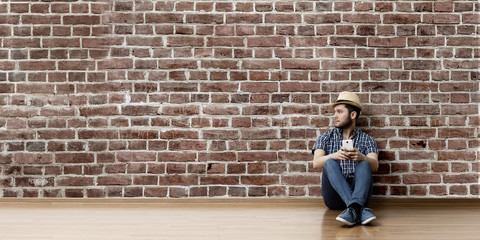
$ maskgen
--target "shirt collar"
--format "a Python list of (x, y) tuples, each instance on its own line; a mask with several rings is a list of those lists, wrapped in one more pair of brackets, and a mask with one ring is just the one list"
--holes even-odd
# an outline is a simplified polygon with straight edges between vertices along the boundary
[[(352, 139), (356, 138), (357, 136), (361, 131), (358, 127), (354, 127), (356, 128), (354, 129)], [(343, 130), (339, 128), (334, 128), (335, 133), (338, 134), (343, 140), (343, 136), (342, 134)]]

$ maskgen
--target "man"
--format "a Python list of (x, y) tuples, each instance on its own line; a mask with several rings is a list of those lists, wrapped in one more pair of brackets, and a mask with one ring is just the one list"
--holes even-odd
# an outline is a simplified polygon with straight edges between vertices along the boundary
[[(334, 124), (335, 128), (320, 135), (313, 147), (312, 152), (314, 154), (313, 165), (314, 168), (323, 168), (322, 183), (322, 194), (324, 202), (328, 208), (338, 210), (345, 210), (335, 219), (347, 225), (353, 225), (359, 222), (364, 226), (377, 218), (371, 213), (371, 209), (366, 208), (369, 202), (372, 191), (372, 172), (378, 171), (378, 151), (376, 143), (373, 138), (356, 127), (356, 123), (363, 107), (360, 102), (359, 98), (355, 93), (347, 92), (341, 92), (337, 100), (332, 106), (334, 110)], [(353, 140), (353, 148), (349, 149), (342, 146), (342, 140), (349, 140)]]

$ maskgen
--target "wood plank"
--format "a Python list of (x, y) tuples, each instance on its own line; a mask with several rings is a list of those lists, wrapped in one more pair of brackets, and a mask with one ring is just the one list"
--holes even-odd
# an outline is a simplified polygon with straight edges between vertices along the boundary
[(122, 240), (179, 239), (303, 239), (427, 239), (478, 239), (478, 229), (480, 229), (480, 205), (477, 199), (466, 199), (431, 202), (425, 202), (416, 200), (388, 201), (377, 199), (371, 204), (378, 219), (368, 226), (345, 227), (334, 218), (341, 212), (327, 209), (320, 199), (172, 199), (168, 200), (134, 199), (0, 199), (0, 226), (2, 226), (2, 239), (118, 239)]

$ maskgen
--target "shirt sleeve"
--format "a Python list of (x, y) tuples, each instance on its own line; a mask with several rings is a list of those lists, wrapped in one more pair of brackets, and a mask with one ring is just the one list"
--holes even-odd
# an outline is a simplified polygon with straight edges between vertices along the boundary
[(376, 143), (374, 139), (370, 136), (368, 136), (366, 140), (365, 147), (366, 147), (364, 155), (368, 155), (370, 153), (376, 153), (378, 156), (378, 148)]
[(328, 136), (328, 132), (324, 132), (326, 133), (321, 134), (317, 139), (312, 149), (312, 153), (313, 155), (316, 149), (321, 149), (326, 150), (326, 142), (328, 139), (327, 134)]

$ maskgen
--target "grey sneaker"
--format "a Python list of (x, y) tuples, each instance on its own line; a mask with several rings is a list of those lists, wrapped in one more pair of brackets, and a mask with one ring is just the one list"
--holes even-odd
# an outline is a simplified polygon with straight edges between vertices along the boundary
[(371, 222), (377, 218), (371, 213), (373, 210), (369, 208), (362, 208), (361, 212), (360, 223), (363, 225), (365, 225)]
[(337, 216), (336, 220), (337, 220), (345, 224), (350, 226), (354, 225), (357, 221), (358, 217), (354, 209), (349, 207), (349, 208), (346, 209), (341, 213)]

